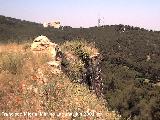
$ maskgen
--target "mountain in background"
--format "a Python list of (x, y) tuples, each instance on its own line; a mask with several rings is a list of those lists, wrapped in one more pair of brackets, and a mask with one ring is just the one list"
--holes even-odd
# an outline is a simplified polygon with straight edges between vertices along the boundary
[(44, 35), (48, 37), (52, 40), (58, 43), (59, 42), (63, 42), (67, 40), (80, 39), (84, 39), (96, 43), (97, 47), (101, 48), (106, 57), (104, 58), (110, 58), (112, 62), (113, 62), (117, 64), (123, 64), (139, 72), (141, 72), (142, 76), (146, 76), (146, 78), (151, 80), (153, 82), (157, 82), (160, 78), (160, 72), (159, 67), (160, 69), (159, 61), (160, 57), (159, 52), (160, 54), (160, 32), (158, 31), (149, 31), (142, 28), (125, 25), (113, 25), (109, 26), (109, 25), (99, 27), (83, 28), (72, 28), (68, 26), (64, 26), (62, 31), (62, 28), (58, 29), (50, 28), (45, 28), (40, 24), (32, 22), (17, 19), (3, 16), (0, 16), (0, 41), (1, 43), (14, 42), (20, 43), (22, 42), (31, 41), (36, 37), (40, 35)]
[(148, 120), (160, 120), (160, 87), (158, 86), (160, 81), (160, 31), (156, 31), (148, 30), (142, 28), (125, 25), (107, 25), (99, 27), (81, 28), (74, 28), (67, 26), (59, 29), (49, 28), (43, 28), (42, 24), (25, 21), (3, 16), (0, 16), (0, 43), (9, 43), (14, 42), (18, 43), (31, 42), (35, 38), (40, 35), (44, 35), (53, 41), (57, 43), (61, 43), (67, 41), (80, 39), (84, 39), (95, 44), (100, 49), (103, 54), (102, 72), (103, 76), (104, 84), (104, 94), (107, 101), (111, 108), (117, 110), (125, 118), (130, 118), (134, 120), (139, 120), (143, 119)]

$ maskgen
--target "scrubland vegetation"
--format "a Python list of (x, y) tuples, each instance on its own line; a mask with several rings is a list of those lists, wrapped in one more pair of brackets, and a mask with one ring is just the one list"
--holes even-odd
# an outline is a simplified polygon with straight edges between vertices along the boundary
[[(109, 112), (106, 106), (105, 101), (101, 98), (98, 99), (96, 95), (88, 89), (88, 85), (83, 85), (76, 83), (71, 80), (72, 76), (68, 77), (65, 73), (59, 74), (55, 74), (51, 72), (51, 68), (46, 63), (50, 60), (46, 55), (42, 54), (35, 55), (29, 48), (25, 48), (26, 44), (19, 45), (17, 44), (11, 44), (9, 45), (2, 45), (1, 49), (0, 58), (0, 88), (1, 86), (0, 95), (0, 111), (3, 112), (37, 112), (39, 111), (51, 113), (58, 113), (56, 114), (63, 113), (72, 113), (74, 114), (66, 117), (63, 115), (59, 116), (55, 116), (51, 118), (57, 120), (59, 119), (68, 120), (72, 119), (79, 120), (98, 119), (96, 120), (106, 119), (110, 120), (118, 118), (114, 112)], [(49, 116), (45, 117), (32, 117), (32, 119), (48, 119), (51, 117)], [(20, 117), (11, 117), (11, 119), (25, 119), (27, 118), (22, 116)], [(74, 66), (69, 68), (74, 72), (78, 69)], [(63, 46), (69, 45), (74, 46), (76, 42), (68, 43)], [(1, 116), (2, 119), (8, 119), (8, 117)], [(86, 115), (90, 112), (93, 114)], [(75, 115), (77, 111), (78, 115)], [(81, 112), (84, 115), (80, 115)], [(13, 50), (16, 49), (16, 51)]]
[[(41, 58), (36, 59), (28, 49), (29, 45), (24, 43), (30, 43), (36, 37), (40, 35), (45, 35), (54, 42), (59, 43), (63, 43), (64, 41), (68, 41), (80, 39), (85, 39), (85, 40), (95, 44), (103, 56), (102, 65), (102, 71), (104, 86), (103, 93), (108, 105), (107, 108), (117, 111), (122, 115), (122, 119), (141, 120), (160, 120), (160, 86), (158, 85), (160, 78), (160, 32), (156, 31), (148, 30), (141, 28), (125, 25), (115, 25), (98, 27), (84, 28), (78, 28), (64, 27), (63, 29), (43, 28), (41, 24), (27, 22), (11, 18), (7, 18), (1, 15), (0, 20), (0, 41), (2, 44), (15, 42), (19, 44), (23, 43), (22, 47), (16, 45), (7, 47), (1, 46), (0, 54), (1, 60), (0, 58), (1, 65), (0, 69), (2, 78), (1, 81), (2, 90), (0, 94), (1, 106), (2, 110), (6, 109), (10, 110), (13, 108), (8, 108), (6, 107), (21, 108), (22, 103), (18, 104), (15, 102), (17, 98), (13, 94), (19, 95), (22, 90), (19, 91), (17, 86), (19, 86), (21, 80), (25, 82), (29, 85), (36, 86), (37, 83), (33, 79), (37, 69), (41, 63), (45, 63), (47, 60), (47, 58), (39, 59)], [(39, 98), (34, 98), (37, 96), (35, 94), (33, 101), (30, 99), (35, 92), (25, 92), (26, 94), (19, 99), (24, 99), (24, 96), (29, 95), (25, 98), (28, 106), (23, 105), (22, 112), (24, 108), (25, 109), (31, 109), (28, 107), (34, 106), (32, 102), (36, 99), (41, 99)], [(75, 52), (75, 48), (71, 49), (68, 49), (65, 44), (63, 49), (71, 52)], [(61, 81), (52, 80), (57, 82), (56, 83), (43, 87), (48, 90), (53, 85)], [(79, 65), (75, 67), (81, 69), (83, 65), (80, 60), (76, 65)], [(65, 93), (72, 95), (74, 95), (75, 89), (71, 92), (65, 89)], [(79, 76), (79, 69), (75, 69), (75, 74), (77, 79)], [(55, 102), (58, 107), (62, 110), (66, 109), (60, 105), (62, 104)], [(65, 80), (69, 79), (69, 84), (73, 85), (69, 76), (65, 76)], [(65, 97), (57, 97), (58, 101), (63, 101)], [(85, 87), (80, 85), (81, 89), (88, 91), (87, 86)], [(66, 108), (72, 111), (76, 105), (71, 104), (72, 108)], [(71, 98), (75, 97), (68, 97), (67, 95), (67, 100), (71, 102)], [(48, 103), (46, 109), (52, 108)], [(57, 87), (51, 90), (58, 91)], [(88, 102), (90, 104), (94, 104), (97, 102)], [(67, 61), (64, 61), (64, 64), (67, 64)], [(90, 97), (89, 97), (85, 100), (90, 100)], [(100, 105), (101, 101), (97, 100)], [(2, 50), (2, 49), (6, 48), (6, 51)], [(19, 52), (23, 49), (24, 52)], [(73, 67), (75, 65), (67, 67)], [(90, 96), (89, 92), (87, 96)], [(52, 79), (57, 77), (54, 76)], [(15, 97), (14, 99), (11, 97)], [(5, 104), (12, 104), (8, 105)]]

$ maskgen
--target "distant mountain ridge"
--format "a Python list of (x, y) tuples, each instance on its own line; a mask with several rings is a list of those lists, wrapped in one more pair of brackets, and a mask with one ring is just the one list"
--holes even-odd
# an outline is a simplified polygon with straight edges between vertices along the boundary
[[(40, 24), (23, 20), (12, 18), (10, 17), (0, 16), (0, 42), (4, 43), (9, 42), (17, 42), (19, 43), (27, 41), (31, 41), (36, 37), (40, 35), (44, 35), (49, 37), (52, 40), (58, 43), (63, 42), (67, 40), (80, 39), (85, 39), (91, 42), (95, 42), (97, 46), (97, 47), (102, 48), (101, 49), (106, 56), (105, 59), (108, 57), (115, 63), (119, 64), (123, 64), (142, 73), (142, 76), (146, 76), (146, 78), (150, 79), (153, 81), (160, 79), (160, 74), (159, 65), (158, 59), (160, 59), (160, 31), (145, 30), (144, 28), (135, 27), (127, 25), (107, 25), (99, 27), (95, 26), (96, 27), (84, 28), (73, 28), (68, 26), (64, 26), (62, 30), (62, 28), (58, 29), (50, 28), (44, 28), (42, 24)], [(147, 56), (151, 58), (151, 64), (150, 61), (146, 62), (147, 58)], [(154, 66), (153, 68), (152, 62), (154, 62)], [(138, 62), (142, 64), (138, 64), (135, 62)]]
[[(63, 41), (68, 40), (75, 38), (83, 38), (85, 37), (93, 39), (95, 38), (95, 36), (91, 34), (92, 33), (96, 32), (102, 32), (99, 34), (103, 34), (103, 32), (113, 32), (111, 33), (119, 32), (139, 31), (144, 32), (153, 32), (151, 29), (150, 31), (143, 28), (135, 27), (127, 25), (121, 25), (123, 24), (117, 25), (107, 25), (99, 27), (95, 26), (96, 27), (84, 28), (73, 28), (69, 26), (64, 26), (63, 25), (60, 29), (46, 28), (44, 28), (42, 24), (34, 22), (27, 21), (19, 19), (8, 17), (6, 17), (2, 15), (0, 15), (0, 43), (14, 42), (18, 42), (27, 41), (31, 39), (34, 39), (36, 36), (43, 35), (49, 36), (51, 39), (55, 39), (59, 41)], [(86, 34), (85, 36), (85, 31), (86, 32), (90, 32), (87, 36)], [(156, 33), (160, 33), (160, 32), (156, 31), (155, 30)], [(109, 34), (111, 34), (110, 33), (106, 33)], [(62, 27), (63, 27), (63, 31), (62, 28)], [(103, 31), (98, 31), (101, 30)], [(92, 32), (89, 31), (94, 31)]]
[(32, 24), (38, 25), (38, 23), (34, 22), (32, 22), (24, 20), (14, 18), (10, 17), (6, 17), (2, 15), (0, 15), (0, 24), (18, 24), (18, 23), (22, 24), (26, 23), (24, 24), (31, 24), (34, 25)]

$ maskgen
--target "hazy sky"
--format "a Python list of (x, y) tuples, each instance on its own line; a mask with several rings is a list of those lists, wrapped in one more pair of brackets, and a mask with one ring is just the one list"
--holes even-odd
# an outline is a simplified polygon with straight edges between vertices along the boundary
[(102, 23), (107, 25), (116, 24), (124, 24), (142, 27), (149, 29), (158, 30), (160, 30), (160, 0), (0, 0), (0, 15), (4, 15), (6, 16), (13, 17), (25, 20), (33, 21), (42, 23), (46, 21), (56, 20), (60, 20), (62, 25), (66, 25), (74, 27), (78, 27), (83, 26), (81, 27), (97, 26), (97, 19), (100, 18), (102, 19)]

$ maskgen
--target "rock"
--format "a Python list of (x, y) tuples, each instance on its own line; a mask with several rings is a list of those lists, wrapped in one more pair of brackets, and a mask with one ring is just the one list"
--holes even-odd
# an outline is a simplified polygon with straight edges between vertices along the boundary
[(31, 50), (35, 52), (35, 54), (37, 50), (38, 51), (40, 52), (49, 54), (52, 58), (52, 60), (55, 60), (56, 59), (56, 55), (59, 49), (58, 50), (58, 45), (54, 43), (52, 43), (46, 36), (42, 36), (42, 35), (38, 37), (34, 39), (34, 40), (31, 46)]
[(61, 61), (51, 61), (47, 62), (49, 65), (54, 66), (58, 68), (60, 67), (61, 63)]
[(54, 57), (56, 56), (57, 49), (58, 45), (54, 43), (52, 43), (46, 36), (42, 36), (42, 35), (38, 37), (34, 39), (34, 40), (31, 46), (31, 50), (34, 51), (39, 51), (43, 52), (50, 53), (51, 56)]
[(49, 39), (45, 36), (42, 36), (42, 35), (38, 37), (34, 39), (34, 40), (31, 46), (31, 50), (36, 51), (42, 50), (49, 46), (51, 43)]
[(45, 36), (41, 36), (43, 35), (39, 36), (36, 38), (35, 39), (33, 42), (41, 42), (43, 44), (50, 44), (50, 40)]
[(47, 62), (48, 65), (52, 67), (56, 67), (54, 68), (61, 70), (61, 65), (62, 59), (61, 61), (62, 53), (60, 50), (59, 46), (57, 44), (53, 43), (45, 36), (42, 36), (42, 35), (38, 37), (34, 39), (34, 40), (31, 46), (31, 50), (36, 54), (43, 54), (41, 53), (49, 55), (50, 60)]
[(148, 58), (146, 60), (147, 62), (151, 60), (151, 56), (149, 55), (145, 56)]

